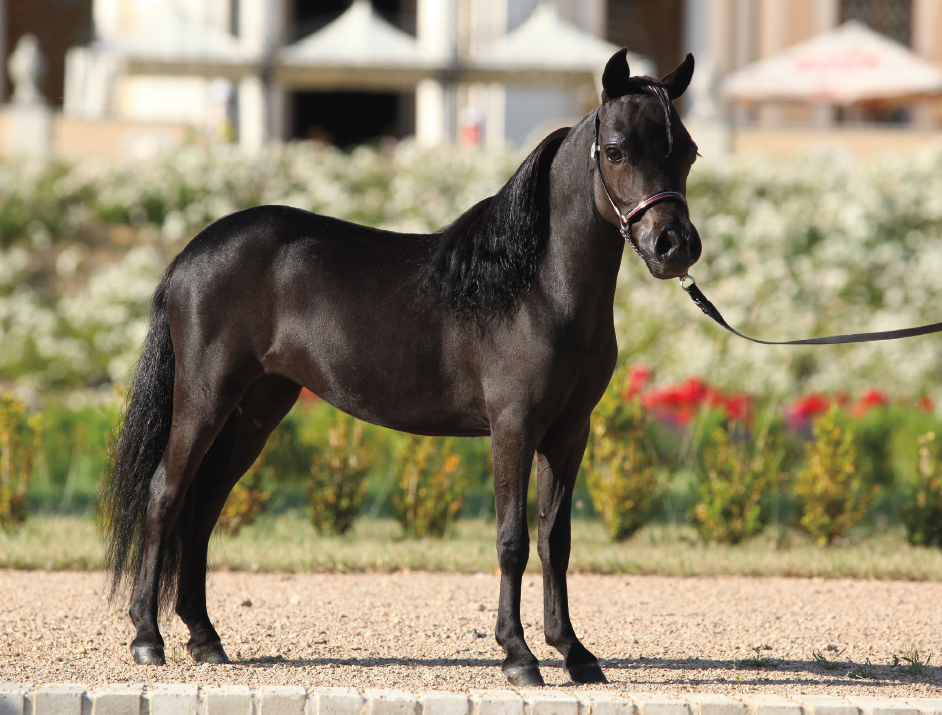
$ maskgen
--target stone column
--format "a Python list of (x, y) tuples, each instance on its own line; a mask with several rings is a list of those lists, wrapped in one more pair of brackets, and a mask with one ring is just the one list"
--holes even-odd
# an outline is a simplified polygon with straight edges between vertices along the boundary
[(259, 151), (271, 138), (282, 138), (282, 123), (277, 121), (281, 117), (274, 117), (273, 98), (280, 101), (282, 94), (279, 88), (272, 87), (270, 79), (274, 55), (282, 41), (284, 4), (283, 0), (239, 0), (239, 38), (260, 59), (259, 74), (241, 79), (238, 89), (239, 145), (249, 153)]
[(685, 26), (684, 30), (685, 50), (693, 53), (696, 63), (693, 80), (685, 95), (685, 108), (684, 123), (699, 148), (700, 153), (706, 163), (722, 161), (728, 157), (731, 149), (731, 134), (729, 122), (719, 101), (719, 68), (724, 65), (721, 49), (725, 46), (723, 29), (728, 3), (717, 0), (687, 0), (685, 6)]
[[(456, 95), (454, 86), (444, 78), (423, 80), (416, 86), (416, 139), (419, 144), (432, 147), (453, 140), (456, 117)], [(449, 65), (456, 65), (458, 60), (457, 24), (458, 0), (417, 0), (417, 38), (419, 46), (428, 57)]]
[[(942, 54), (937, 38), (942, 26), (942, 9), (940, 0), (913, 0), (912, 8), (913, 50), (923, 58), (934, 63), (938, 63)], [(939, 99), (918, 102), (914, 107), (913, 116), (913, 124), (920, 127), (928, 127), (937, 126), (940, 116)]]

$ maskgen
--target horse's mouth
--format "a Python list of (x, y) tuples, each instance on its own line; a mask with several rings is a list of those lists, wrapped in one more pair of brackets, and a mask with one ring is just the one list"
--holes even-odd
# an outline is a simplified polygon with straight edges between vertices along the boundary
[(648, 263), (649, 272), (656, 278), (664, 280), (683, 277), (687, 274), (689, 269), (695, 262), (690, 262), (678, 265), (674, 265), (654, 267)]
[(661, 279), (679, 278), (687, 274), (688, 270), (699, 260), (702, 252), (702, 246), (697, 229), (691, 224), (687, 223), (683, 225), (672, 224), (660, 232), (655, 240), (653, 237), (643, 242), (646, 249), (642, 251), (650, 273), (655, 277)]

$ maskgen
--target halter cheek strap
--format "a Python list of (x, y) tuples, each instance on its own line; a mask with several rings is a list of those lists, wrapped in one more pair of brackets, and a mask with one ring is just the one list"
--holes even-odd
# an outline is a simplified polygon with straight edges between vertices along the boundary
[(600, 162), (601, 148), (599, 142), (599, 130), (600, 126), (599, 109), (595, 111), (594, 128), (594, 142), (590, 149), (590, 156), (594, 159), (602, 187), (620, 222), (620, 232), (622, 236), (639, 256), (641, 255), (639, 248), (630, 239), (630, 223), (632, 219), (653, 204), (666, 200), (679, 200), (687, 207), (686, 197), (678, 192), (670, 191), (658, 192), (641, 201), (630, 211), (623, 214), (616, 205), (608, 189), (602, 173)]

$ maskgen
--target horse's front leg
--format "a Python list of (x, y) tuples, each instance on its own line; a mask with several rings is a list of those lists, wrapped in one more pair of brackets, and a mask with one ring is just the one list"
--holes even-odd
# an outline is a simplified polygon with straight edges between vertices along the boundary
[(496, 513), (497, 521), (497, 549), (501, 576), (496, 639), (507, 654), (501, 668), (511, 684), (522, 686), (541, 686), (545, 684), (539, 670), (538, 661), (526, 644), (520, 615), (521, 585), (529, 554), (529, 539), (526, 516), (526, 496), (534, 450), (532, 442), (525, 437), (522, 431), (510, 430), (493, 430), (492, 435)]
[(580, 464), (587, 444), (589, 426), (587, 420), (583, 426), (551, 429), (538, 448), (538, 495), (539, 517), (538, 551), (543, 569), (544, 607), (544, 629), (546, 642), (560, 651), (564, 659), (564, 666), (574, 683), (607, 683), (596, 657), (584, 647), (575, 634), (569, 615), (567, 584), (567, 574), (571, 545), (571, 508), (572, 496)]

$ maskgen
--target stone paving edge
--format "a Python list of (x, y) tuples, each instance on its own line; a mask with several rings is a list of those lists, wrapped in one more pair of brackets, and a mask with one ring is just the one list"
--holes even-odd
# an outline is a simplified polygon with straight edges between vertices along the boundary
[(845, 697), (796, 695), (788, 697), (755, 695), (735, 697), (696, 692), (684, 697), (651, 693), (630, 693), (624, 696), (602, 691), (565, 692), (553, 689), (499, 690), (473, 690), (468, 694), (444, 691), (413, 692), (393, 690), (316, 687), (310, 689), (294, 686), (261, 686), (255, 690), (245, 686), (200, 687), (190, 684), (144, 686), (117, 684), (94, 688), (72, 683), (0, 683), (0, 715), (677, 715), (942, 715), (942, 699), (918, 698)]

